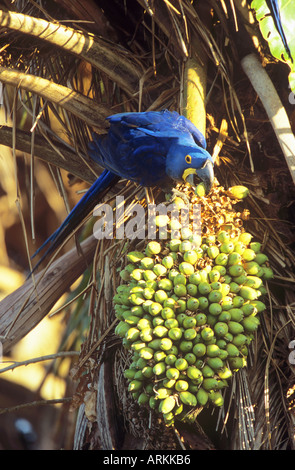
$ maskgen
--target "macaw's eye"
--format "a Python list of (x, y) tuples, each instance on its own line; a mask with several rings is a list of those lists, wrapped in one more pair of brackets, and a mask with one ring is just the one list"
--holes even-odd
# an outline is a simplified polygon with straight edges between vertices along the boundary
[(185, 158), (185, 160), (187, 164), (191, 164), (192, 159), (190, 155), (186, 155)]

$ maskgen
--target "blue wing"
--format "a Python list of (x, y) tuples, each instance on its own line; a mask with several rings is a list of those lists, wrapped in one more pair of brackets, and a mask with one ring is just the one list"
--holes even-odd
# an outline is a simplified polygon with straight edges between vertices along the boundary
[(275, 24), (277, 30), (280, 35), (285, 48), (288, 55), (292, 63), (293, 63), (293, 59), (291, 53), (285, 34), (281, 19), (280, 10), (278, 0), (266, 0), (267, 5), (270, 11)]

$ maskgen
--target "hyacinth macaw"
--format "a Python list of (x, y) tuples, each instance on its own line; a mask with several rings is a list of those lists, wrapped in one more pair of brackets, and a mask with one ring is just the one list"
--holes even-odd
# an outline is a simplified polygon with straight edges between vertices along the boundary
[(214, 175), (212, 158), (206, 149), (206, 142), (203, 135), (189, 120), (175, 112), (165, 110), (157, 112), (132, 112), (113, 115), (107, 118), (110, 124), (107, 135), (94, 134), (89, 146), (89, 154), (92, 159), (105, 169), (102, 173), (72, 210), (61, 225), (32, 256), (35, 257), (44, 247), (48, 248), (34, 269), (42, 262), (45, 257), (56, 249), (96, 206), (109, 189), (117, 183), (121, 178), (133, 181), (145, 187), (157, 186), (163, 189), (171, 190), (176, 183), (187, 181), (193, 185), (196, 175), (203, 183), (208, 193), (213, 183)]
[(278, 0), (266, 0), (266, 3), (270, 11), (276, 28), (282, 40), (283, 44), (290, 59), (293, 64), (293, 59), (285, 34), (281, 19), (280, 10)]

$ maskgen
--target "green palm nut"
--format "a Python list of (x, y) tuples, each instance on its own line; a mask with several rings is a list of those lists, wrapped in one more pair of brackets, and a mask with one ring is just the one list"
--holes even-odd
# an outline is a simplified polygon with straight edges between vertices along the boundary
[(265, 302), (264, 304), (263, 302), (258, 300), (253, 300), (255, 301), (251, 301), (250, 303), (257, 311), (259, 313), (263, 312), (266, 308)]
[(234, 243), (232, 241), (229, 241), (222, 243), (219, 248), (220, 252), (223, 253), (229, 254), (233, 252), (234, 250)]
[(165, 326), (161, 325), (157, 325), (153, 330), (153, 335), (157, 337), (157, 338), (161, 338), (165, 337), (168, 331), (168, 330)]
[(153, 373), (157, 376), (164, 374), (166, 370), (166, 366), (165, 362), (159, 362), (155, 364), (153, 368)]
[(152, 359), (154, 354), (154, 350), (151, 348), (146, 346), (142, 348), (137, 352), (139, 352), (139, 356), (144, 359), (148, 360)]
[(241, 274), (243, 275), (239, 276), (233, 278), (233, 282), (237, 283), (238, 285), (242, 285), (246, 282), (247, 278), (247, 274)]
[(178, 298), (176, 305), (175, 310), (177, 314), (185, 312), (187, 307), (187, 303), (185, 299)]
[(217, 372), (218, 375), (220, 379), (225, 380), (230, 379), (232, 376), (233, 375), (231, 369), (226, 366), (225, 366)]
[(142, 269), (137, 268), (132, 271), (132, 273), (130, 273), (130, 277), (134, 280), (138, 281), (142, 279), (143, 279), (143, 274), (144, 270)]
[(207, 391), (213, 390), (218, 388), (218, 380), (212, 377), (207, 377), (209, 378), (204, 378), (202, 385), (202, 388), (206, 390)]
[(220, 355), (219, 357), (224, 361), (226, 360), (228, 356), (228, 352), (224, 349), (220, 349)]
[(221, 243), (228, 242), (230, 239), (230, 234), (225, 230), (220, 230), (222, 231), (218, 232), (217, 236), (217, 240)]
[(166, 355), (165, 359), (165, 363), (170, 367), (174, 365), (177, 359), (177, 356), (174, 354), (169, 354), (167, 355)]
[(228, 332), (228, 325), (224, 322), (220, 322), (219, 320), (214, 326), (214, 332), (220, 337), (224, 337)]
[(154, 293), (155, 295), (155, 290), (149, 287), (147, 287), (143, 290), (143, 294), (144, 298), (148, 300), (153, 299)]
[(187, 377), (192, 380), (197, 381), (199, 381), (203, 379), (203, 375), (201, 371), (201, 370), (196, 367), (192, 365), (190, 365), (187, 370)]
[(226, 266), (228, 262), (228, 254), (224, 253), (220, 253), (215, 259), (215, 264), (218, 265), (222, 266)]
[(156, 316), (152, 318), (152, 324), (154, 329), (156, 326), (160, 326), (160, 325), (164, 326), (164, 318), (163, 320), (162, 316)]
[(149, 399), (149, 407), (154, 410), (158, 407), (158, 399), (153, 396), (152, 395)]
[(145, 249), (147, 256), (151, 255), (155, 255), (160, 253), (161, 251), (161, 245), (159, 242), (155, 241), (151, 241), (146, 245), (146, 249)]
[(153, 328), (149, 327), (145, 327), (147, 328), (142, 329), (140, 333), (140, 338), (143, 342), (147, 342), (145, 343), (152, 341), (153, 337)]
[(143, 386), (143, 382), (140, 380), (132, 380), (128, 385), (128, 391), (131, 392), (135, 392), (140, 390)]
[(211, 287), (209, 283), (207, 282), (200, 282), (198, 286), (198, 290), (201, 295), (208, 295), (211, 291)]
[(142, 258), (140, 262), (140, 267), (143, 269), (152, 269), (154, 265), (154, 260), (150, 257), (146, 257), (146, 256)]
[(182, 331), (179, 327), (176, 327), (169, 329), (168, 334), (169, 338), (173, 341), (175, 341), (179, 340), (182, 336)]
[(186, 276), (182, 273), (177, 272), (179, 273), (175, 275), (173, 279), (173, 282), (174, 286), (177, 285), (185, 285), (187, 284), (187, 280)]
[(188, 363), (185, 358), (179, 357), (175, 362), (175, 366), (179, 371), (183, 371), (187, 369), (188, 367)]
[(169, 338), (161, 338), (160, 343), (160, 349), (164, 351), (168, 351), (172, 348), (173, 344), (172, 340)]
[(132, 342), (137, 340), (140, 336), (140, 330), (134, 327), (130, 327), (125, 336), (127, 340)]
[(251, 316), (247, 316), (242, 322), (242, 324), (246, 332), (252, 332), (256, 331), (260, 323), (259, 318), (257, 317)]
[(176, 318), (170, 318), (166, 319), (164, 323), (165, 327), (167, 327), (169, 329), (176, 328), (180, 325), (179, 324)]
[(169, 308), (173, 310), (174, 311), (176, 303), (176, 300), (171, 297), (167, 297), (169, 298), (165, 300), (163, 304), (164, 309), (165, 308)]
[(151, 315), (154, 316), (155, 316), (161, 313), (163, 307), (162, 306), (159, 302), (152, 302), (150, 305), (148, 310)]
[(183, 391), (179, 393), (179, 397), (183, 404), (191, 407), (195, 407), (197, 404), (197, 400), (195, 395), (188, 391)]
[(247, 364), (246, 359), (243, 357), (234, 357), (228, 359), (229, 363), (230, 366), (233, 371), (238, 370), (246, 366)]
[(229, 321), (228, 324), (228, 329), (231, 334), (236, 335), (244, 332), (244, 328), (242, 324), (236, 321)]
[(171, 280), (167, 278), (163, 278), (159, 280), (158, 281), (158, 288), (167, 292), (171, 291), (173, 288), (173, 284)]
[(157, 275), (154, 273), (155, 272), (149, 269), (145, 269), (147, 270), (143, 271), (143, 277), (146, 282), (151, 282), (156, 280), (157, 279)]
[(168, 297), (167, 292), (164, 290), (160, 289), (155, 292), (154, 297), (155, 302), (157, 302), (161, 304), (163, 304), (166, 299), (167, 301)]
[(165, 303), (164, 301), (163, 306), (164, 308), (162, 309), (161, 314), (162, 318), (165, 320), (171, 319), (175, 319), (175, 317), (174, 306), (173, 309), (170, 307), (164, 307)]
[(233, 300), (231, 296), (226, 296), (228, 295), (224, 296), (221, 302), (220, 303), (222, 307), (223, 310), (230, 310), (233, 306)]
[[(242, 262), (242, 258), (241, 254), (235, 251), (233, 251), (233, 252), (229, 254), (228, 259), (228, 264), (229, 266), (238, 264)], [(235, 246), (234, 247), (235, 249)]]
[(172, 396), (170, 396), (162, 400), (161, 401), (159, 405), (159, 411), (164, 414), (167, 414), (171, 412), (174, 408), (176, 404), (175, 398)]
[(219, 357), (221, 352), (221, 351), (218, 345), (216, 344), (209, 344), (208, 346), (207, 344), (206, 350), (207, 356), (212, 357)]
[(217, 369), (221, 369), (224, 365), (223, 360), (218, 357), (209, 357), (207, 360), (207, 362), (208, 366), (215, 370)]
[(176, 380), (172, 379), (170, 379), (166, 378), (162, 380), (162, 383), (165, 388), (171, 389), (175, 387)]
[(124, 376), (125, 378), (130, 380), (134, 379), (134, 377), (136, 373), (136, 369), (125, 369), (124, 372)]
[(262, 268), (262, 276), (264, 280), (274, 279), (272, 278), (274, 278), (274, 274), (273, 270), (270, 267), (264, 266)]
[(156, 394), (157, 398), (161, 400), (166, 398), (172, 394), (172, 391), (169, 389), (165, 387), (161, 387), (156, 390)]
[[(220, 274), (220, 276), (224, 276), (226, 273), (226, 267), (221, 265), (215, 265), (213, 269), (218, 271)], [(213, 288), (212, 285), (211, 287)]]
[(132, 263), (136, 263), (141, 261), (144, 257), (144, 254), (142, 252), (136, 251), (132, 251), (127, 254), (127, 260)]
[(208, 255), (210, 259), (214, 259), (218, 256), (220, 252), (218, 247), (216, 245), (212, 245), (207, 248), (207, 255)]
[(180, 243), (181, 245), (181, 240), (179, 239), (171, 239), (169, 243), (169, 250), (170, 248), (171, 252), (175, 252), (179, 251)]
[(214, 392), (209, 392), (209, 399), (214, 405), (219, 407), (223, 406), (224, 402), (224, 399), (221, 393), (220, 392), (212, 391)]
[(183, 320), (182, 324), (183, 328), (188, 329), (188, 328), (190, 329), (195, 327), (197, 322), (195, 316), (189, 316), (187, 315)]
[(238, 283), (234, 282), (230, 282), (229, 284), (230, 288), (230, 292), (236, 294), (238, 293), (240, 289), (240, 285)]
[(143, 376), (142, 370), (137, 370), (134, 376), (134, 380), (141, 380), (141, 381), (145, 379), (144, 374)]
[(234, 308), (241, 308), (244, 304), (245, 301), (244, 298), (238, 295), (236, 295), (233, 297), (233, 301), (232, 303)]
[(201, 278), (200, 272), (194, 272), (193, 274), (189, 275), (189, 279), (188, 277), (189, 283), (197, 285), (201, 282), (202, 279)]
[(187, 340), (191, 341), (196, 338), (197, 334), (197, 333), (196, 329), (192, 328), (187, 328), (189, 329), (185, 329), (184, 334), (184, 339)]
[(196, 263), (199, 258), (199, 257), (198, 253), (194, 250), (189, 250), (184, 253), (183, 256), (184, 261), (193, 265)]
[(199, 388), (196, 394), (197, 402), (200, 406), (205, 406), (207, 404), (209, 396), (208, 397), (208, 392), (201, 387), (202, 388)]
[(175, 367), (171, 367), (166, 370), (166, 377), (170, 380), (176, 380), (178, 379), (180, 375), (180, 371), (176, 368)]
[(175, 284), (174, 287), (174, 294), (178, 296), (178, 297), (182, 297), (186, 296), (187, 292), (186, 286), (183, 284)]
[(255, 289), (251, 287), (247, 286), (243, 285), (245, 286), (241, 286), (239, 294), (246, 300), (256, 300), (259, 295), (256, 289)]
[(244, 251), (242, 256), (244, 260), (248, 262), (254, 260), (257, 255), (256, 255), (255, 251), (250, 248), (246, 248)]
[(209, 301), (207, 297), (203, 296), (201, 296), (198, 298), (199, 304), (199, 310), (201, 310), (203, 312), (207, 309), (209, 305)]
[(131, 326), (124, 321), (120, 321), (117, 325), (115, 329), (115, 333), (116, 335), (121, 337), (121, 338), (125, 337), (125, 336), (128, 331), (130, 327)]
[(244, 263), (244, 268), (247, 274), (250, 275), (259, 275), (259, 274), (261, 271), (261, 266), (255, 261), (251, 261)]
[(188, 298), (186, 303), (187, 309), (191, 311), (192, 312), (196, 312), (198, 309), (200, 305), (200, 300), (198, 298), (191, 296), (193, 297)]
[[(209, 279), (212, 284), (212, 282), (216, 282), (220, 279), (221, 275), (220, 271), (216, 269), (212, 269), (209, 273)], [(212, 289), (212, 286), (211, 287)]]
[(250, 247), (255, 253), (259, 253), (261, 249), (262, 246), (261, 243), (257, 242), (252, 242), (250, 243)]
[(244, 303), (244, 304), (241, 308), (244, 314), (244, 316), (255, 315), (258, 311), (256, 307), (251, 303)]
[(145, 300), (143, 296), (142, 292), (132, 292), (128, 298), (132, 305), (141, 305)]
[(167, 269), (162, 264), (158, 263), (156, 263), (152, 269), (154, 273), (155, 273), (157, 277), (165, 276), (167, 272)]
[(204, 341), (206, 342), (211, 340), (214, 336), (214, 331), (209, 327), (204, 327), (201, 332), (201, 336)]
[(179, 379), (181, 380), (176, 381), (175, 386), (175, 390), (179, 392), (185, 391), (188, 390), (189, 386), (188, 382), (185, 380)]
[(196, 359), (197, 359), (195, 355), (196, 354), (191, 353), (187, 353), (184, 358), (185, 358), (185, 360), (189, 363), (187, 364), (192, 365), (196, 363)]
[(247, 342), (247, 336), (243, 333), (239, 333), (232, 338), (231, 342), (239, 349)]
[(210, 378), (214, 377), (215, 373), (214, 369), (212, 369), (208, 364), (204, 364), (206, 365), (203, 365), (202, 369), (202, 373), (204, 378)]
[(255, 289), (259, 289), (262, 285), (262, 279), (260, 277), (256, 276), (254, 276), (248, 275), (246, 280), (245, 285), (251, 287)]
[(142, 392), (139, 396), (137, 401), (138, 401), (139, 406), (140, 405), (146, 405), (149, 401), (149, 397), (150, 399), (149, 395), (148, 395), (144, 392)]
[(174, 260), (172, 256), (170, 255), (165, 256), (162, 260), (162, 262), (163, 266), (167, 269), (171, 269), (172, 268), (174, 264)]
[(194, 273), (194, 266), (191, 264), (187, 262), (183, 261), (179, 266), (180, 273), (181, 273), (188, 276)]
[(208, 298), (209, 302), (213, 304), (213, 303), (217, 303), (221, 301), (223, 296), (223, 294), (221, 290), (211, 290), (211, 291), (208, 296)]
[[(223, 278), (223, 285), (229, 285), (232, 280), (232, 277), (226, 274)], [(229, 288), (230, 290), (230, 287)]]
[(231, 320), (232, 320), (236, 322), (240, 322), (244, 317), (244, 315), (243, 311), (239, 308), (233, 308), (230, 310)]
[(133, 351), (138, 351), (138, 352), (142, 349), (146, 347), (146, 343), (140, 340), (138, 340), (133, 342), (132, 342), (131, 346), (130, 346)]
[(234, 344), (232, 343), (228, 343), (226, 347), (226, 351), (228, 352), (228, 356), (231, 357), (238, 357), (240, 354), (238, 347)]
[(179, 345), (179, 348), (181, 352), (186, 353), (192, 350), (193, 346), (193, 342), (191, 341), (186, 340), (182, 340)]
[(123, 281), (128, 282), (130, 279), (130, 273), (125, 269), (124, 269), (120, 272), (120, 276)]
[(254, 257), (254, 261), (258, 264), (261, 265), (265, 263), (269, 260), (268, 256), (262, 253), (257, 253), (255, 259)]
[(246, 232), (242, 232), (239, 236), (238, 240), (245, 244), (245, 245), (249, 245), (253, 237), (250, 233)]
[(155, 352), (153, 358), (155, 362), (161, 362), (165, 360), (166, 360), (167, 355), (165, 355), (167, 354), (163, 351), (160, 350)]
[(194, 297), (197, 295), (198, 290), (197, 285), (190, 283), (188, 284), (187, 285), (187, 294)]
[(202, 357), (206, 354), (206, 345), (204, 343), (200, 342), (201, 343), (196, 343), (193, 347), (192, 353), (193, 351), (193, 353), (197, 358)]
[(201, 326), (205, 325), (207, 321), (207, 317), (205, 313), (197, 313), (195, 317), (197, 324), (196, 322), (196, 326)]
[(229, 266), (228, 270), (229, 274), (233, 277), (237, 277), (245, 274), (245, 271), (242, 265), (240, 264), (234, 264), (230, 266)]

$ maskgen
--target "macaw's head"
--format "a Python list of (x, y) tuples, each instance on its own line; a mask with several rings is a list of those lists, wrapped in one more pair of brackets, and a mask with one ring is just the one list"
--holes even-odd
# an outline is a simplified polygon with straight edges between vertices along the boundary
[(169, 151), (166, 158), (166, 172), (169, 177), (179, 182), (188, 182), (193, 186), (197, 186), (198, 183), (203, 182), (207, 193), (209, 192), (213, 184), (214, 179), (213, 160), (210, 154), (204, 149), (196, 145), (190, 146), (177, 144), (170, 147)]

